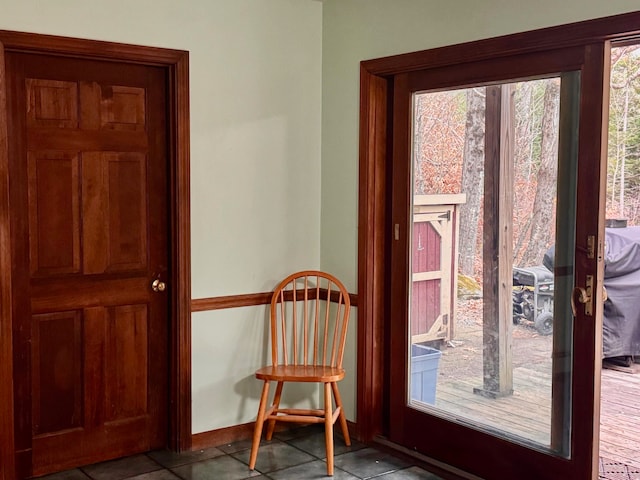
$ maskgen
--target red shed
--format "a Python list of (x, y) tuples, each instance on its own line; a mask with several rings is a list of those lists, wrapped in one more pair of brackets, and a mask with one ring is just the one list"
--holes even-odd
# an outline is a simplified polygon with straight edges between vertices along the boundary
[(411, 327), (412, 343), (431, 342), (444, 342), (453, 339), (457, 283), (457, 252), (459, 227), (458, 222), (460, 205), (466, 202), (466, 194), (442, 194), (438, 195), (414, 195), (412, 253)]

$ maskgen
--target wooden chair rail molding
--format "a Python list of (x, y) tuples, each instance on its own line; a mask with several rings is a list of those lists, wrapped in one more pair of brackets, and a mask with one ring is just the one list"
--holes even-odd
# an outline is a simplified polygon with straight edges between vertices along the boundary
[[(245, 294), (224, 296), (195, 299), (191, 299), (191, 312), (199, 312), (241, 307), (265, 305), (270, 303), (273, 292), (260, 292), (262, 293)], [(358, 295), (353, 293), (349, 293), (350, 301), (352, 307), (358, 305)], [(337, 292), (335, 292), (335, 299), (332, 293), (332, 301), (337, 301)]]

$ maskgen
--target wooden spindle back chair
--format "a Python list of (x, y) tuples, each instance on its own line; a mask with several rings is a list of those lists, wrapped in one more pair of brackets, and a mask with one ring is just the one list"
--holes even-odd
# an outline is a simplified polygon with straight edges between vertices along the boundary
[[(256, 378), (264, 381), (254, 433), (249, 467), (254, 470), (264, 422), (267, 422), (266, 439), (271, 440), (276, 421), (304, 423), (324, 423), (327, 460), (327, 474), (333, 476), (333, 425), (338, 419), (346, 445), (350, 445), (350, 438), (337, 384), (345, 375), (342, 365), (350, 311), (350, 301), (348, 291), (338, 279), (327, 273), (311, 270), (291, 274), (274, 289), (270, 308), (271, 365), (255, 371)], [(295, 409), (279, 408), (284, 382), (314, 382), (323, 384), (324, 408), (312, 409)], [(267, 409), (269, 386), (272, 381), (278, 382), (272, 405)], [(334, 410), (332, 396), (336, 405)]]

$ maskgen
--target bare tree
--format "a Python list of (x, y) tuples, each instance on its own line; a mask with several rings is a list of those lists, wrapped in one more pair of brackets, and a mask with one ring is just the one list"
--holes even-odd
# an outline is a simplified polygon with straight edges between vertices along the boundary
[(461, 185), (461, 173), (463, 152), (464, 126), (464, 113), (460, 114), (461, 93), (455, 91), (433, 92), (415, 95), (414, 144), (414, 195), (460, 193)]
[(462, 174), (462, 192), (467, 194), (466, 203), (461, 206), (460, 217), (459, 264), (460, 273), (470, 276), (474, 276), (474, 261), (476, 256), (479, 225), (481, 217), (481, 202), (483, 189), (485, 118), (485, 88), (480, 88), (467, 89), (467, 105)]
[[(629, 141), (629, 123), (631, 95), (637, 96), (637, 88), (635, 84), (640, 75), (640, 68), (637, 62), (632, 61), (631, 54), (640, 47), (635, 45), (616, 49), (612, 52), (611, 95), (611, 119), (615, 118), (618, 122), (614, 131), (615, 138), (610, 138), (610, 148), (612, 142), (615, 149), (615, 154), (613, 160), (613, 169), (610, 173), (610, 185), (611, 207), (614, 203), (616, 194), (616, 182), (618, 187), (617, 215), (621, 218), (626, 217), (627, 164), (628, 156), (627, 149)], [(612, 125), (616, 122), (611, 120)]]
[(537, 174), (537, 184), (531, 220), (529, 242), (521, 260), (521, 265), (533, 265), (541, 263), (544, 253), (552, 242), (554, 214), (554, 202), (556, 191), (558, 139), (559, 106), (560, 86), (559, 79), (549, 79), (546, 84), (544, 97), (540, 159), (540, 163)]

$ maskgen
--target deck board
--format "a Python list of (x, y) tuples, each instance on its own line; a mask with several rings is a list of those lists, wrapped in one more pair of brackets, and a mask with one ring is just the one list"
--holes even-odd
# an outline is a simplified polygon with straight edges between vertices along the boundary
[(445, 410), (453, 415), (472, 420), (529, 440), (545, 445), (549, 445), (550, 415), (550, 398), (551, 382), (549, 376), (538, 376), (530, 368), (518, 367), (514, 369), (514, 395), (493, 399), (474, 393), (474, 387), (481, 387), (481, 379), (458, 379), (454, 381), (440, 382), (437, 387), (436, 407)]
[(607, 459), (626, 464), (635, 468), (640, 468), (640, 374), (630, 374), (612, 370), (604, 369), (602, 373), (600, 448), (600, 456)]
[[(503, 431), (518, 438), (548, 446), (550, 440), (551, 410), (552, 336), (540, 336), (530, 324), (515, 324), (512, 337), (513, 395), (492, 400), (473, 393), (474, 387), (482, 387), (483, 371), (483, 335), (480, 303), (471, 309), (472, 302), (458, 302), (458, 318), (455, 341), (443, 349), (439, 365), (435, 406), (449, 412), (448, 416), (463, 418), (465, 423), (488, 425), (490, 431)], [(617, 463), (626, 465), (635, 471), (631, 477), (616, 476), (603, 478), (640, 478), (636, 472), (640, 470), (640, 364), (634, 370), (639, 373), (630, 373), (607, 369), (602, 370), (601, 380), (600, 455), (603, 465), (611, 466), (615, 471)]]
[[(514, 369), (514, 395), (495, 399), (486, 398), (473, 392), (473, 388), (481, 385), (478, 378), (440, 381), (437, 388), (436, 407), (444, 410), (453, 416), (482, 423), (514, 435), (545, 445), (549, 444), (550, 419), (551, 379), (550, 375), (532, 368), (518, 367)], [(631, 467), (640, 468), (640, 374), (631, 374), (604, 369), (602, 373), (601, 417), (600, 440), (600, 456), (610, 461), (623, 463)]]

